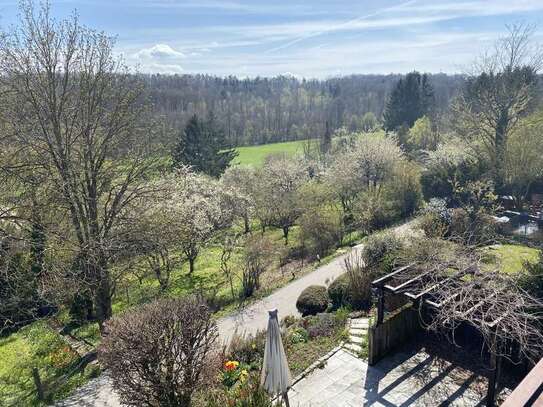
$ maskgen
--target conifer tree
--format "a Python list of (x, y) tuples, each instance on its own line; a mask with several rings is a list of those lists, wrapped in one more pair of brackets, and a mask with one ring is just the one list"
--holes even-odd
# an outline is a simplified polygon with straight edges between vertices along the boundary
[(226, 145), (224, 134), (217, 124), (212, 113), (207, 120), (202, 120), (195, 115), (191, 117), (183, 130), (181, 131), (178, 142), (172, 153), (172, 157), (174, 166), (188, 165), (192, 167), (194, 171), (203, 172), (214, 177), (219, 177), (229, 166), (231, 161), (237, 156), (237, 152)]
[(394, 131), (403, 126), (412, 127), (416, 120), (430, 112), (434, 98), (433, 95), (433, 89), (426, 74), (421, 75), (420, 73), (415, 71), (408, 74), (397, 83), (391, 94), (386, 106), (386, 110), (384, 116), (384, 129), (388, 131)]

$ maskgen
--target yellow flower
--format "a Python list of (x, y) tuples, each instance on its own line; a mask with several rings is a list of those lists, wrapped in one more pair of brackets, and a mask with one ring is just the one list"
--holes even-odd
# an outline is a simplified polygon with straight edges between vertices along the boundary
[(249, 374), (247, 370), (245, 369), (243, 369), (240, 374), (239, 379), (242, 383), (246, 380)]
[(252, 343), (252, 348), (253, 350), (256, 349), (256, 344), (254, 343)]

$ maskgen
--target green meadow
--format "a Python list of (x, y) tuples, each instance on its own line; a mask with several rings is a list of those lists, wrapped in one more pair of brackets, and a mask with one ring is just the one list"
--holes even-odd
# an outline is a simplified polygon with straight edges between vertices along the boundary
[(234, 164), (250, 165), (258, 167), (262, 166), (265, 160), (268, 155), (283, 153), (283, 154), (292, 155), (303, 152), (304, 144), (308, 142), (304, 139), (299, 141), (284, 142), (252, 146), (238, 147), (237, 150), (239, 154), (234, 160)]

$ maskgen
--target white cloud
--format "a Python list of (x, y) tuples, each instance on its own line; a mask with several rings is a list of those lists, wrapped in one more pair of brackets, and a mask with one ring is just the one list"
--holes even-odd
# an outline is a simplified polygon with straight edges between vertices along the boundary
[(149, 64), (144, 64), (139, 67), (139, 72), (150, 73), (173, 74), (180, 74), (185, 72), (182, 66), (174, 64), (167, 64), (151, 63)]
[(134, 56), (141, 59), (157, 59), (161, 60), (168, 59), (174, 59), (185, 58), (185, 54), (179, 51), (175, 50), (170, 46), (166, 44), (157, 44), (149, 48), (145, 48), (137, 52)]

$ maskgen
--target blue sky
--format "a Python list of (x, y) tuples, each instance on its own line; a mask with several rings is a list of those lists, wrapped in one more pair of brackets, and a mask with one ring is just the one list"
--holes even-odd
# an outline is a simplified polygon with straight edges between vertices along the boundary
[[(144, 72), (177, 73), (207, 73), (219, 75), (266, 76), (289, 74), (301, 77), (326, 77), (356, 73), (404, 73), (415, 69), (428, 72), (463, 72), (473, 59), (491, 46), (495, 39), (504, 33), (506, 24), (520, 21), (537, 24), (536, 39), (543, 40), (543, 0), (360, 0), (356, 1), (334, 0), (268, 0), (51, 0), (54, 16), (62, 17), (76, 8), (83, 23), (117, 37), (116, 51), (124, 55), (126, 62)], [(0, 24), (5, 28), (17, 21), (17, 0), (0, 0)]]

